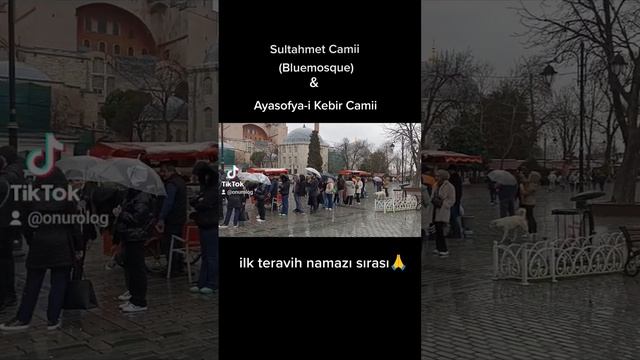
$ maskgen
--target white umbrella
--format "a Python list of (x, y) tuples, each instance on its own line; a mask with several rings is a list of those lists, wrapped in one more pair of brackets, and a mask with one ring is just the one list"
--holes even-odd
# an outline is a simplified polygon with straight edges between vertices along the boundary
[(315, 169), (310, 167), (307, 167), (306, 170), (308, 174), (311, 174), (319, 178), (321, 178), (322, 177), (320, 173)]
[(105, 163), (92, 169), (89, 174), (94, 181), (115, 183), (133, 189), (148, 193), (153, 195), (166, 196), (166, 191), (162, 180), (156, 171), (138, 159), (124, 158), (112, 158), (105, 161)]
[(508, 171), (502, 170), (492, 170), (488, 175), (489, 179), (493, 180), (492, 181), (502, 185), (517, 185), (517, 181), (515, 177), (510, 173)]
[(377, 176), (373, 178), (373, 181), (378, 182), (382, 182), (383, 180), (379, 177)]
[(237, 174), (237, 176), (240, 180), (244, 182), (248, 182), (261, 183), (267, 185), (271, 185), (271, 182), (267, 176), (261, 173), (253, 173), (241, 172)]
[(71, 156), (69, 157), (65, 157), (56, 162), (56, 166), (64, 173), (68, 180), (84, 180), (82, 181), (91, 180), (88, 176), (92, 169), (105, 163), (103, 159), (91, 156)]

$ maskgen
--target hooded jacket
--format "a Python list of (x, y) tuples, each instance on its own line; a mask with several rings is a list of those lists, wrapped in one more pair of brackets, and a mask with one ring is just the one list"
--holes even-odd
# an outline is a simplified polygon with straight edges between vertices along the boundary
[(155, 221), (154, 216), (154, 202), (151, 195), (137, 190), (129, 189), (127, 193), (126, 199), (122, 205), (122, 211), (116, 220), (117, 224), (116, 227), (121, 239), (126, 242), (139, 242), (149, 240), (151, 229)]

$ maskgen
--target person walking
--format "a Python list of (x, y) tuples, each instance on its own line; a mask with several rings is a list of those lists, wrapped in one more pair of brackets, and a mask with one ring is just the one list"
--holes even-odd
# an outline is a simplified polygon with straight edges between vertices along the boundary
[(306, 185), (307, 187), (306, 181), (304, 175), (295, 176), (294, 198), (296, 205), (294, 212), (299, 213), (305, 213), (302, 203), (302, 198), (306, 196)]
[(13, 212), (21, 208), (11, 195), (11, 186), (25, 184), (24, 172), (21, 164), (18, 160), (18, 156), (15, 150), (9, 146), (4, 146), (0, 148), (0, 199), (6, 199), (0, 203), (0, 233), (4, 235), (0, 240), (0, 312), (6, 308), (17, 305), (17, 298), (15, 288), (15, 266), (13, 252), (13, 245), (14, 240), (22, 238), (22, 228), (25, 226), (12, 226), (12, 222), (17, 220), (13, 218)]
[(283, 216), (287, 216), (288, 214), (289, 195), (290, 191), (290, 181), (287, 175), (283, 174), (281, 177), (280, 193), (282, 200), (282, 206), (280, 215)]
[[(187, 190), (186, 183), (183, 177), (178, 174), (174, 166), (169, 164), (165, 164), (161, 166), (159, 173), (165, 184), (165, 189), (167, 194), (162, 203), (158, 221), (156, 225), (156, 230), (163, 235), (161, 243), (161, 248), (166, 257), (168, 264), (170, 253), (170, 246), (173, 236), (182, 237), (187, 218)], [(184, 259), (181, 254), (175, 253), (172, 258), (171, 271), (171, 275), (175, 275), (183, 273), (184, 269)], [(179, 246), (177, 241), (173, 246)]]
[(325, 195), (327, 199), (327, 210), (332, 211), (333, 211), (333, 207), (334, 187), (334, 183), (333, 179), (329, 178), (328, 178), (326, 187), (325, 191)]
[(345, 200), (345, 205), (352, 206), (353, 204), (353, 199), (356, 192), (356, 186), (352, 179), (345, 182), (346, 195)]
[(434, 251), (441, 257), (445, 257), (449, 256), (449, 253), (444, 232), (445, 228), (449, 223), (451, 216), (451, 207), (454, 206), (456, 197), (455, 188), (449, 181), (450, 175), (448, 171), (441, 169), (436, 172), (436, 180), (437, 182), (432, 197), (433, 210), (432, 221), (435, 225), (436, 250)]
[(548, 176), (548, 180), (549, 184), (548, 191), (550, 192), (554, 192), (556, 187), (557, 177), (555, 173), (555, 171), (551, 171)]
[[(72, 265), (84, 255), (81, 251), (73, 251), (82, 247), (82, 240), (77, 227), (72, 224), (43, 224), (35, 229), (30, 229), (27, 237), (29, 248), (26, 260), (26, 266), (27, 272), (25, 285), (19, 308), (15, 317), (4, 324), (0, 326), (0, 330), (7, 331), (23, 330), (29, 327), (35, 310), (44, 278), (48, 270), (50, 271), (50, 287), (47, 310), (47, 330), (55, 330), (61, 326), (61, 314)], [(36, 193), (40, 199), (30, 204), (32, 208), (37, 210), (41, 215), (55, 217), (68, 216), (76, 212), (74, 203), (70, 201), (57, 201), (52, 198), (47, 199), (44, 194), (45, 187), (53, 191), (66, 191), (68, 187), (68, 181), (60, 169), (55, 166), (52, 172), (47, 176), (36, 180), (35, 184), (37, 188)]]
[[(237, 193), (242, 190), (241, 186), (233, 185), (224, 190), (227, 195), (227, 207), (226, 212), (223, 223), (219, 228), (228, 228), (229, 223), (233, 214), (233, 225), (236, 229), (238, 227), (242, 210), (244, 207), (245, 195)], [(236, 184), (240, 183), (240, 179), (236, 177), (229, 182), (232, 184)]]
[[(129, 299), (118, 307), (125, 313), (147, 311), (147, 270), (145, 262), (145, 243), (150, 237), (155, 220), (154, 216), (155, 202), (152, 195), (130, 187), (127, 191), (124, 202), (112, 211), (116, 218), (116, 231), (119, 235), (122, 247), (125, 275), (128, 280)], [(134, 186), (146, 182), (149, 175), (145, 168), (137, 168), (129, 173), (130, 181)]]
[(520, 185), (520, 189), (521, 199), (520, 203), (522, 208), (526, 209), (526, 216), (529, 232), (529, 234), (535, 235), (537, 232), (537, 224), (535, 218), (534, 210), (536, 203), (536, 194), (540, 184), (541, 174), (533, 170), (529, 175), (528, 179)]
[[(218, 288), (218, 282), (219, 256), (219, 240), (217, 228), (218, 194), (218, 172), (209, 164), (204, 162), (200, 162), (193, 168), (193, 174), (197, 177), (200, 188), (199, 194), (192, 200), (191, 204), (195, 211), (193, 215), (197, 227), (198, 225), (201, 250), (201, 263), (198, 281), (197, 285), (190, 288), (190, 292), (195, 293), (200, 293), (206, 295), (213, 294)], [(264, 200), (261, 207), (264, 214)]]

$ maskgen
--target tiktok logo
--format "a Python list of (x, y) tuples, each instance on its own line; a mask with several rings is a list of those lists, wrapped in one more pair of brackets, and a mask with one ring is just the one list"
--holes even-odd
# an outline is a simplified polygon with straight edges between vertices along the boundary
[(234, 164), (232, 170), (227, 171), (227, 179), (232, 179), (236, 178), (236, 177), (240, 170)]
[[(46, 133), (45, 138), (45, 150), (32, 150), (28, 155), (26, 159), (26, 168), (34, 175), (40, 177), (46, 176), (54, 169), (56, 151), (60, 152), (64, 150), (64, 144), (56, 139), (53, 133)], [(44, 160), (41, 165), (37, 163), (43, 159)]]

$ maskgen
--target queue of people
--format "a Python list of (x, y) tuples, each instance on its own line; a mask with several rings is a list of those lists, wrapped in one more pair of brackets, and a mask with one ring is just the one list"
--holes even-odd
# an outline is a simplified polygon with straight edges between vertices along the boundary
[[(113, 242), (119, 245), (120, 263), (124, 269), (124, 287), (126, 291), (117, 298), (124, 302), (118, 306), (123, 313), (143, 312), (148, 309), (147, 288), (146, 243), (155, 236), (163, 237), (162, 248), (169, 252), (166, 242), (174, 235), (182, 237), (187, 220), (187, 203), (191, 204), (193, 211), (189, 216), (198, 228), (201, 248), (201, 263), (198, 280), (189, 291), (207, 295), (217, 291), (218, 257), (218, 172), (210, 164), (202, 162), (194, 166), (192, 175), (198, 182), (201, 191), (189, 202), (185, 181), (172, 165), (163, 165), (158, 173), (163, 178), (167, 197), (159, 197), (136, 188), (136, 184), (143, 184), (150, 175), (151, 168), (138, 167), (127, 172), (128, 181), (133, 186), (123, 191), (116, 187), (102, 187), (90, 182), (81, 181), (70, 171), (64, 174), (57, 166), (47, 175), (37, 178), (32, 184), (37, 194), (45, 189), (64, 191), (70, 185), (79, 191), (80, 200), (68, 199), (63, 201), (43, 196), (39, 200), (21, 203), (12, 200), (0, 203), (0, 231), (11, 229), (26, 239), (29, 246), (26, 258), (26, 279), (20, 299), (16, 295), (11, 237), (0, 239), (0, 312), (16, 306), (15, 316), (0, 325), (2, 332), (29, 329), (46, 273), (50, 272), (50, 284), (47, 309), (47, 330), (55, 330), (62, 325), (62, 314), (70, 281), (82, 279), (84, 263), (89, 242), (100, 236), (95, 227), (84, 224), (42, 224), (36, 229), (21, 223), (16, 227), (16, 210), (28, 212), (32, 209), (53, 216), (71, 215), (89, 211), (95, 214), (107, 214), (111, 217), (107, 227), (113, 235)], [(17, 154), (11, 147), (2, 147), (0, 151), (0, 198), (4, 198), (12, 185), (26, 182)], [(177, 276), (185, 260), (179, 259), (175, 264)]]

